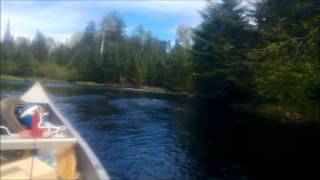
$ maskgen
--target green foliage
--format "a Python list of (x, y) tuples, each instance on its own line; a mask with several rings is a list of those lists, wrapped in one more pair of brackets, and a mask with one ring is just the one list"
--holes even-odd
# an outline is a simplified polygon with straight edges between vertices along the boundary
[(178, 44), (176, 44), (176, 45), (172, 50), (171, 49), (169, 62), (167, 63), (169, 67), (168, 68), (167, 76), (169, 76), (165, 79), (169, 79), (167, 86), (172, 89), (178, 91), (182, 92), (185, 91), (190, 91), (192, 86), (190, 76), (193, 70), (192, 60), (191, 58), (191, 54), (189, 50)]
[(49, 50), (48, 49), (46, 42), (46, 40), (44, 36), (41, 32), (37, 31), (36, 35), (32, 42), (32, 48), (34, 57), (39, 61), (43, 61), (47, 59)]
[(52, 62), (45, 62), (43, 63), (38, 63), (35, 67), (36, 71), (34, 72), (37, 77), (49, 78), (60, 80), (71, 80), (76, 78), (77, 74), (76, 70), (73, 68), (68, 68), (64, 66), (60, 66)]
[(2, 67), (1, 72), (3, 74), (21, 76), (30, 76), (73, 81), (91, 81), (101, 83), (111, 83), (126, 84), (134, 86), (159, 86), (178, 91), (186, 91), (187, 87), (187, 80), (191, 73), (191, 61), (189, 53), (185, 48), (190, 48), (191, 41), (190, 28), (183, 26), (178, 30), (179, 42), (171, 54), (170, 42), (160, 40), (153, 35), (152, 32), (145, 30), (143, 26), (139, 25), (133, 32), (131, 36), (124, 35), (125, 27), (125, 23), (120, 15), (116, 12), (111, 12), (105, 16), (97, 28), (94, 22), (89, 22), (84, 32), (78, 32), (73, 35), (70, 42), (64, 43), (55, 42), (52, 38), (46, 38), (42, 33), (38, 31), (32, 41), (22, 37), (18, 37), (15, 42), (11, 34), (8, 26), (4, 40), (1, 44), (1, 48), (4, 52), (5, 56), (1, 62)]
[(4, 36), (3, 41), (3, 43), (1, 43), (1, 59), (10, 59), (14, 54), (15, 49), (14, 48), (14, 39), (12, 35), (11, 34), (10, 29), (10, 25), (9, 20), (7, 26)]
[[(283, 0), (279, 1), (263, 0), (255, 2), (255, 12), (241, 8), (241, 1), (233, 0), (225, 0), (220, 3), (209, 3), (206, 9), (202, 12), (203, 22), (194, 31), (193, 57), (194, 71), (192, 75), (193, 83), (193, 93), (201, 97), (210, 98), (228, 103), (233, 103), (246, 100), (246, 102), (267, 103), (283, 106), (287, 108), (294, 106), (293, 111), (301, 113), (306, 117), (311, 107), (319, 107), (320, 99), (320, 56), (319, 52), (320, 14), (319, 4), (313, 0)], [(279, 114), (287, 114), (285, 110)], [(262, 111), (269, 111), (265, 107)]]
[(260, 49), (254, 49), (249, 52), (249, 56), (252, 60), (252, 70), (255, 74), (254, 79), (256, 93), (273, 101), (279, 103), (295, 103), (300, 105), (304, 105), (320, 101), (319, 97), (320, 77), (319, 45), (320, 11), (316, 8), (317, 2), (309, 0), (305, 1), (297, 0), (283, 0), (278, 3), (265, 0), (257, 4), (256, 18), (258, 24), (257, 28), (263, 41), (259, 42)]
[(4, 74), (14, 74), (16, 73), (18, 68), (17, 69), (17, 64), (15, 62), (7, 60), (1, 60), (1, 73)]
[(209, 3), (204, 12), (202, 12), (203, 22), (194, 32), (195, 36), (194, 38), (193, 53), (194, 57), (193, 59), (195, 71), (193, 75), (194, 85), (194, 93), (207, 98), (222, 98), (235, 100), (244, 94), (244, 90), (250, 85), (250, 74), (247, 68), (246, 63), (248, 60), (246, 53), (243, 49), (251, 48), (256, 35), (252, 24), (251, 26), (244, 15), (245, 11), (243, 8), (239, 8), (240, 1), (234, 0), (227, 1), (222, 1), (222, 3)]

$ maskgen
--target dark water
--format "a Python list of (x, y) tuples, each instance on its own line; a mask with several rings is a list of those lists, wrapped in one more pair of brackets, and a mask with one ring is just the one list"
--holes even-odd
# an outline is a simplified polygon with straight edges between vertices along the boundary
[[(288, 179), (292, 178), (311, 179), (319, 179), (320, 167), (320, 150), (319, 146), (320, 140), (320, 125), (312, 124), (301, 125), (293, 124), (285, 124), (233, 112), (229, 110), (219, 109), (219, 106), (211, 104), (201, 104), (185, 97), (176, 95), (144, 93), (115, 90), (95, 87), (86, 87), (77, 85), (45, 83), (44, 85), (61, 111), (79, 131), (92, 148), (110, 175), (112, 179)], [(4, 81), (1, 84), (1, 98), (9, 95), (18, 96), (31, 86), (31, 82)]]

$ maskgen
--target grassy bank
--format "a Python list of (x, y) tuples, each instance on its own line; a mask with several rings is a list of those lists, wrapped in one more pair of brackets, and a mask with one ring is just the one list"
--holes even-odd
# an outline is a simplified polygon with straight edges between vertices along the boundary
[(61, 80), (49, 79), (45, 78), (33, 77), (21, 77), (9, 75), (0, 75), (0, 79), (3, 80), (10, 80), (25, 81), (32, 81), (47, 82), (57, 82), (64, 83), (62, 82), (66, 83), (66, 81)]
[(138, 91), (139, 90), (149, 91), (166, 92), (170, 92), (165, 89), (160, 87), (150, 86), (143, 85), (127, 84), (119, 84), (113, 83), (109, 83), (104, 85), (108, 86), (106, 87), (118, 89), (136, 90)]
[[(140, 86), (129, 84), (109, 84), (99, 83), (87, 81), (74, 81), (76, 82), (72, 82), (72, 83), (85, 86), (103, 86), (116, 89), (131, 89), (142, 90), (151, 91), (168, 92), (168, 91), (164, 89), (159, 87), (149, 86)], [(68, 83), (70, 82), (63, 80), (58, 80), (45, 78), (33, 77), (21, 77), (9, 75), (0, 75), (0, 79), (3, 80), (9, 80), (26, 81), (30, 81), (49, 82)]]
[(87, 81), (77, 81), (73, 83), (75, 83), (75, 84), (87, 86), (106, 86), (104, 84), (100, 83), (93, 82)]
[(232, 108), (239, 111), (244, 112), (248, 114), (252, 114), (273, 120), (280, 121), (284, 123), (305, 123), (310, 122), (320, 124), (320, 106), (315, 104), (311, 105), (302, 106), (292, 105), (281, 105), (269, 103), (265, 104), (243, 103), (232, 104)]

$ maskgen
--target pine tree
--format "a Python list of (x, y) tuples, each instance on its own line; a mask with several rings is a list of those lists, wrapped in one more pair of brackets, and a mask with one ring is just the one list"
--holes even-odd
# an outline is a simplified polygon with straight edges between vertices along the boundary
[(8, 19), (6, 30), (4, 35), (1, 51), (3, 61), (4, 60), (12, 60), (14, 55), (14, 39), (12, 35), (11, 36), (10, 27), (10, 23)]
[(49, 50), (46, 43), (46, 39), (43, 34), (39, 31), (38, 30), (32, 42), (32, 44), (33, 56), (40, 62), (45, 62), (43, 61), (47, 60), (49, 54)]
[(77, 68), (79, 72), (80, 77), (78, 77), (82, 80), (84, 80), (89, 81), (87, 80), (97, 81), (101, 82), (101, 76), (102, 72), (101, 65), (98, 60), (98, 45), (96, 37), (97, 37), (97, 31), (94, 22), (90, 21), (88, 24), (80, 41), (79, 45), (75, 48), (76, 50), (76, 58), (73, 63)]
[(121, 16), (116, 12), (112, 12), (105, 17), (104, 17), (100, 25), (100, 34), (102, 34), (100, 50), (100, 56), (102, 60), (102, 64), (104, 75), (106, 82), (119, 82), (122, 75), (121, 70), (121, 66), (119, 65), (123, 62), (122, 56), (124, 53), (124, 49), (120, 46), (124, 45), (124, 37), (123, 33), (124, 33), (125, 24)]
[(257, 5), (255, 17), (258, 29), (262, 38), (259, 49), (251, 51), (251, 57), (256, 63), (254, 67), (255, 76), (254, 80), (255, 84), (255, 90), (259, 95), (277, 103), (297, 103), (301, 105), (306, 104), (310, 104), (310, 101), (316, 101), (320, 102), (320, 63), (319, 58), (320, 40), (319, 36), (320, 20), (320, 15), (319, 2), (312, 0), (284, 0), (278, 1), (264, 0), (257, 3)]
[(207, 7), (202, 13), (203, 21), (200, 25), (194, 32), (194, 43), (193, 48), (195, 71), (193, 75), (194, 83), (194, 93), (204, 97), (219, 99), (223, 99), (224, 102), (228, 103), (228, 100), (234, 99), (243, 94), (248, 86), (246, 78), (250, 77), (245, 65), (247, 59), (246, 54), (243, 50), (251, 47), (254, 37), (252, 34), (252, 27), (245, 16), (246, 10), (240, 6), (241, 1), (235, 0), (224, 0), (220, 3), (211, 3), (209, 2)]

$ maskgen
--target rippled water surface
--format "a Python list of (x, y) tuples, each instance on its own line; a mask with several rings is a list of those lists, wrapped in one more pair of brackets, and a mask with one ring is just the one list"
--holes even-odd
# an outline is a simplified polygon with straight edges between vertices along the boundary
[[(314, 161), (319, 157), (320, 149), (316, 146), (320, 143), (319, 125), (286, 125), (257, 118), (245, 116), (229, 111), (217, 109), (218, 106), (202, 105), (183, 96), (166, 94), (147, 93), (116, 90), (112, 90), (100, 87), (87, 87), (70, 84), (43, 83), (53, 100), (61, 111), (71, 122), (89, 144), (113, 179), (263, 179), (276, 178), (282, 176), (287, 177), (300, 171), (302, 175), (309, 174), (316, 175), (314, 166), (309, 167), (307, 162)], [(33, 83), (14, 81), (2, 81), (1, 86), (1, 97), (10, 96), (19, 96)]]

